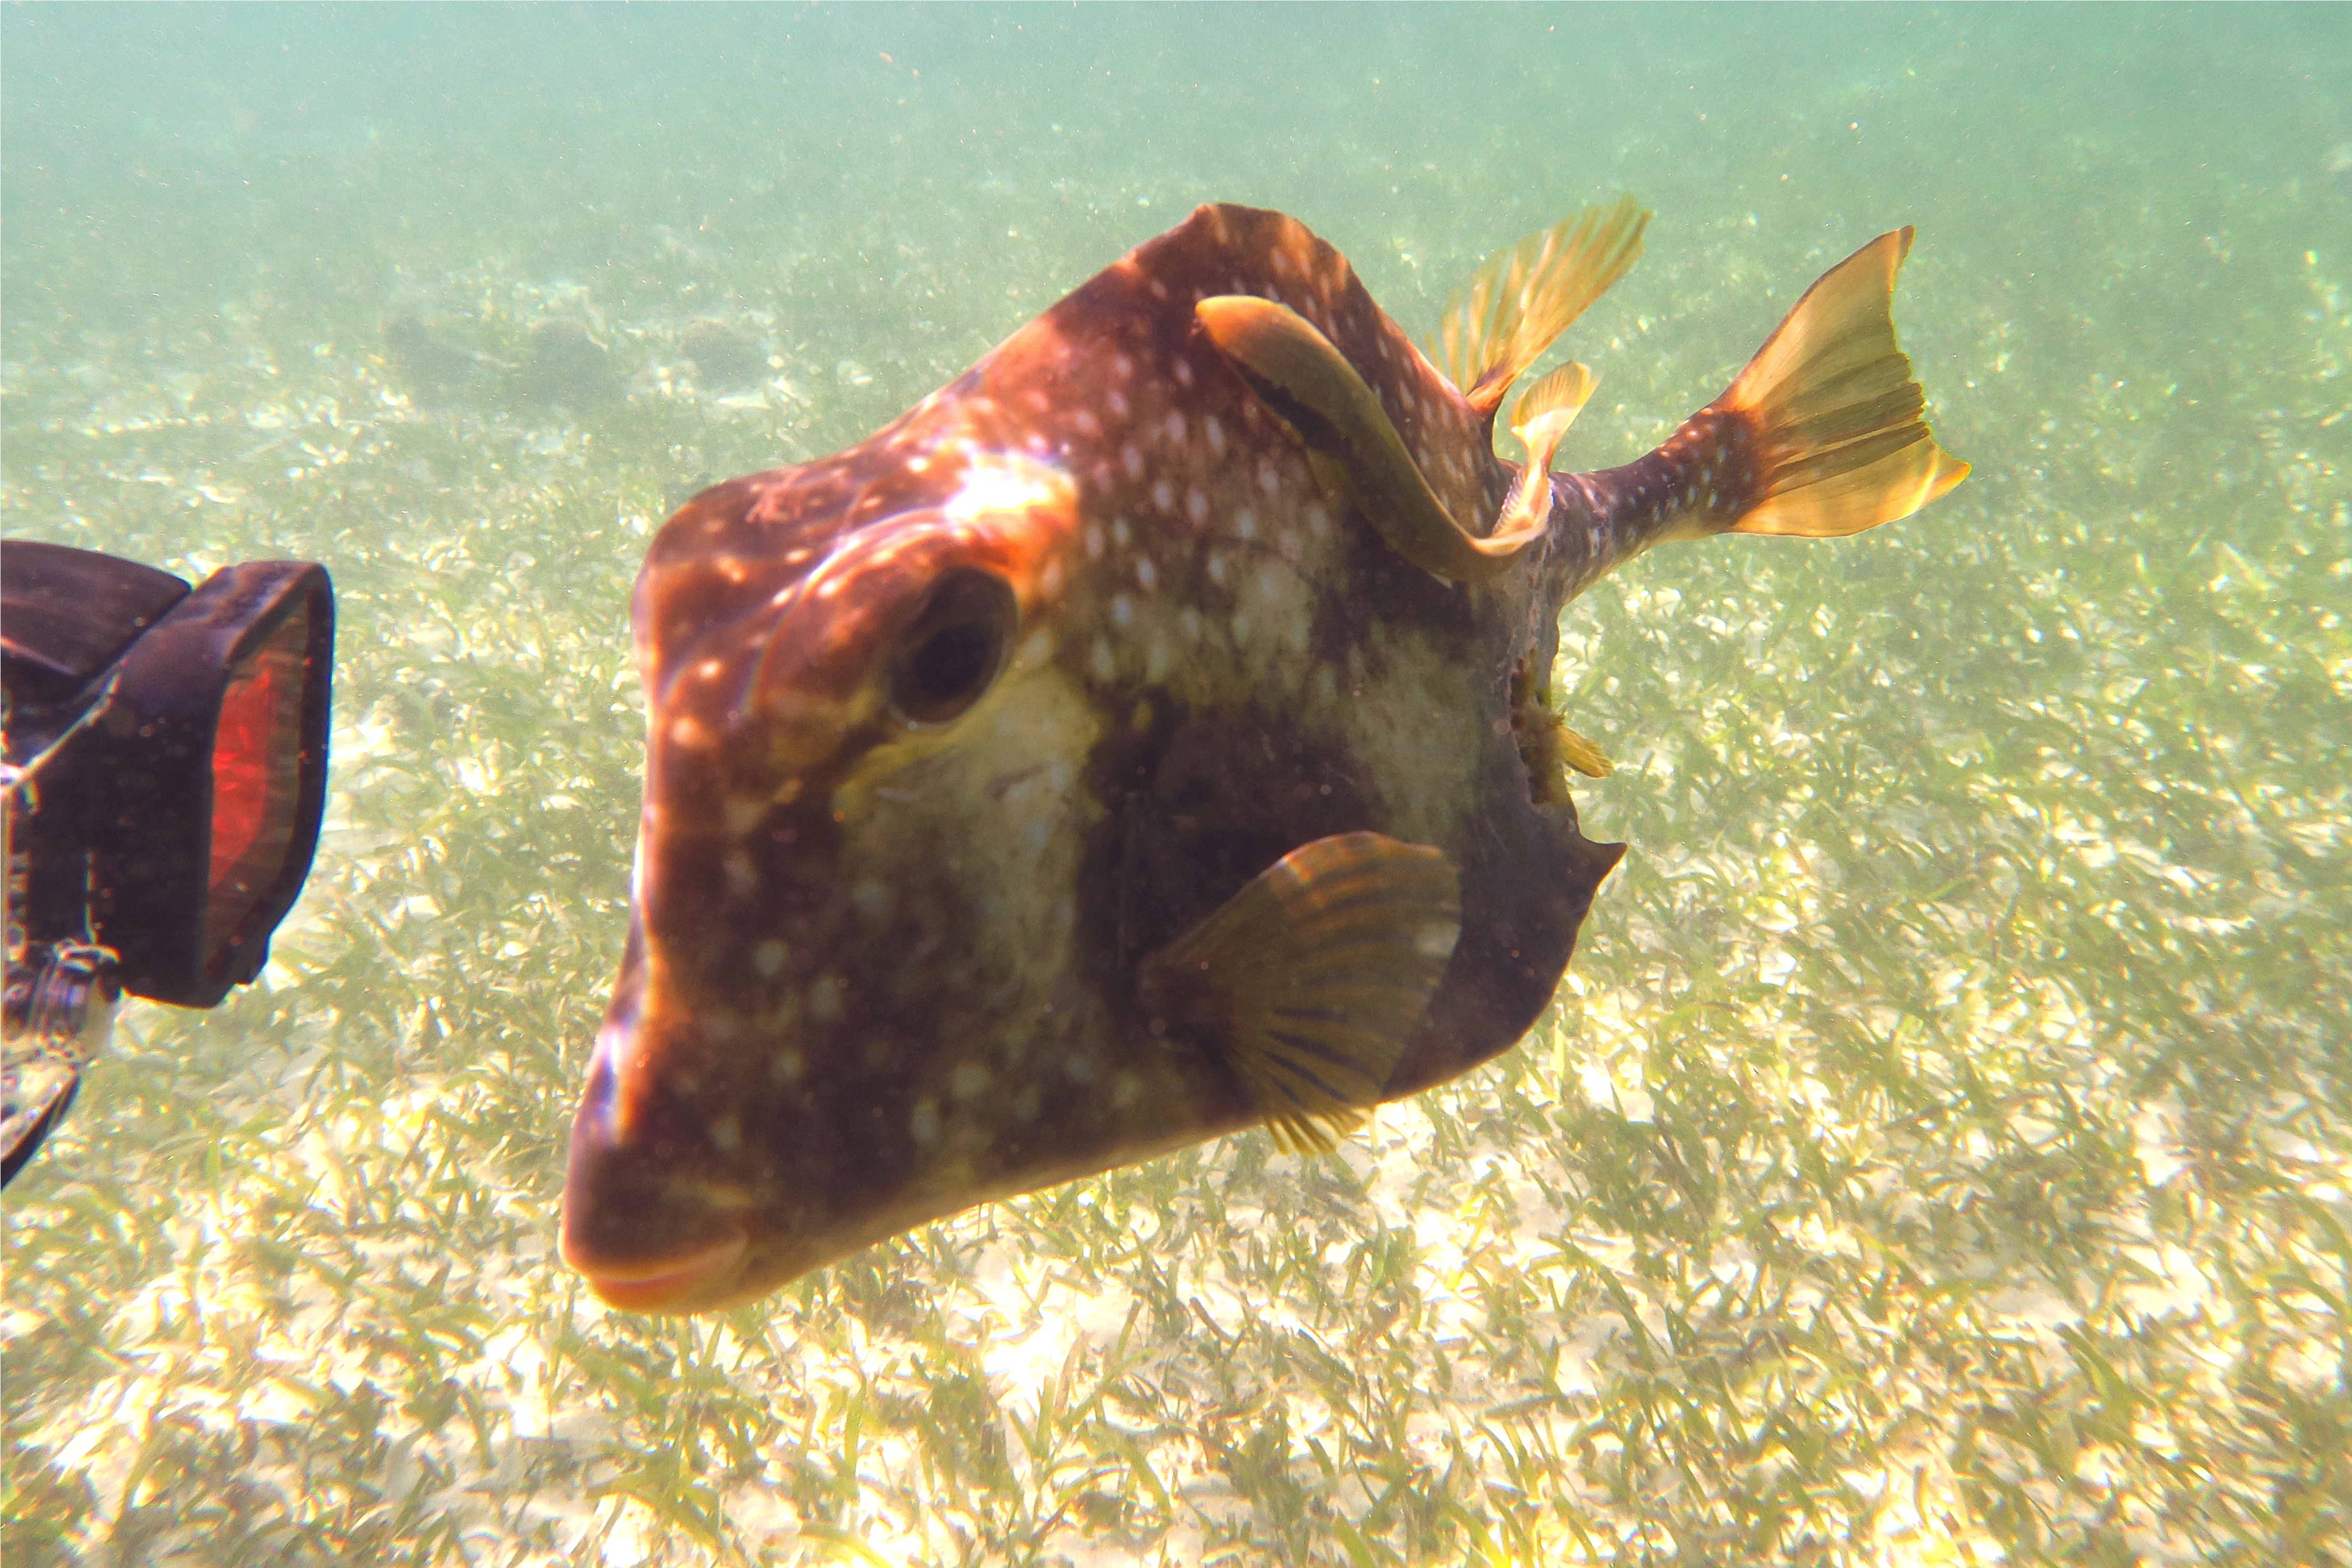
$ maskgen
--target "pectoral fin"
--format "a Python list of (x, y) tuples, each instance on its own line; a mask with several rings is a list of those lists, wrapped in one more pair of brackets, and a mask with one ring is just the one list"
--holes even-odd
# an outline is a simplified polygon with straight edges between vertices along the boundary
[(1265, 405), (1288, 425), (1308, 449), (1319, 479), (1344, 490), (1391, 547), (1415, 564), (1443, 579), (1462, 583), (1497, 575), (1544, 532), (1541, 524), (1479, 539), (1448, 514), (1408, 450), (1379, 399), (1349, 361), (1311, 323), (1286, 307), (1253, 295), (1204, 298), (1195, 312), (1213, 342)]
[(1460, 932), (1458, 871), (1444, 852), (1367, 831), (1318, 838), (1283, 857), (1188, 933), (1144, 963), (1139, 995), (1154, 1032), (1220, 1054), (1245, 1087), (1279, 1143), (1294, 1151), (1327, 1150), (1374, 1104), (1437, 985)]

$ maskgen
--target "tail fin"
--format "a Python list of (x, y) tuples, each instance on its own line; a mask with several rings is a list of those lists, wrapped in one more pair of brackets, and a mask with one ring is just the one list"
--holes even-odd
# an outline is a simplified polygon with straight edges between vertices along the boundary
[(1907, 516), (1952, 489), (1969, 472), (1969, 465), (1937, 447), (1924, 419), (1925, 397), (1895, 338), (1890, 312), (1892, 289), (1915, 233), (1907, 226), (1876, 237), (1815, 282), (1713, 407), (1739, 416), (1752, 466), (1748, 504), (1731, 531), (1834, 538)]
[(1611, 207), (1591, 206), (1550, 229), (1532, 235), (1486, 258), (1470, 282), (1449, 299), (1430, 355), (1483, 417), (1493, 416), (1512, 383), (1573, 321), (1631, 268), (1642, 252), (1642, 234), (1650, 216), (1628, 194)]

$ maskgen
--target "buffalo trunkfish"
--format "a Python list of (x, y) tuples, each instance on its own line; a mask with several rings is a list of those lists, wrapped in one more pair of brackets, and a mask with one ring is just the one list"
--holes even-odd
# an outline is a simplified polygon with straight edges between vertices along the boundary
[(683, 1313), (736, 1304), (920, 1222), (1262, 1122), (1288, 1148), (1325, 1148), (1371, 1107), (1445, 1080), (1511, 1047), (1550, 1001), (1595, 890), (1622, 851), (1582, 837), (1562, 771), (1609, 766), (1549, 704), (1561, 605), (1652, 544), (1724, 532), (1845, 535), (1916, 511), (1968, 472), (1933, 441), (1888, 309), (1911, 229), (1882, 235), (1818, 280), (1727, 391), (1643, 458), (1603, 472), (1551, 476), (1549, 456), (1594, 383), (1574, 363), (1536, 380), (1512, 407), (1526, 465), (1497, 459), (1491, 427), (1515, 379), (1636, 258), (1648, 215), (1626, 199), (1498, 252), (1449, 306), (1428, 357), (1374, 304), (1341, 255), (1283, 214), (1210, 205), (1117, 262), (873, 437), (825, 459), (719, 484), (680, 509), (651, 545), (632, 609), (650, 725), (628, 947), (572, 1131), (562, 1249), (606, 1302)]

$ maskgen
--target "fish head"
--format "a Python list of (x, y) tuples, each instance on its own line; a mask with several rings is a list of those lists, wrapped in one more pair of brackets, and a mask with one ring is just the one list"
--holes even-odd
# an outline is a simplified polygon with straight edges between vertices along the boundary
[(633, 605), (650, 725), (628, 948), (575, 1121), (564, 1215), (563, 1252), (609, 1302), (646, 1310), (698, 1310), (737, 1300), (971, 1197), (972, 1146), (1040, 1118), (1039, 1095), (1019, 1086), (1020, 1056), (1060, 1006), (1079, 1025), (1067, 974), (1074, 828), (1088, 815), (1079, 775), (1095, 717), (1054, 668), (1041, 623), (1060, 585), (1075, 495), (1053, 465), (904, 431), (820, 464), (721, 485), (685, 506), (653, 544)]

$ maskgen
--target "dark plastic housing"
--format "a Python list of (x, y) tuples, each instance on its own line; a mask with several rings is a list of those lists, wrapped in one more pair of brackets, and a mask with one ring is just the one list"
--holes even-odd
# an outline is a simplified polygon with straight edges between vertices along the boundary
[(304, 562), (247, 563), (221, 569), (191, 593), (176, 577), (92, 552), (12, 541), (0, 559), (0, 624), (8, 668), (9, 761), (22, 766), (39, 747), (58, 748), (40, 769), (15, 850), (26, 873), (21, 929), (34, 942), (89, 937), (118, 952), (122, 988), (152, 1000), (205, 1008), (261, 972), (270, 934), (296, 900), (312, 858), (324, 806), (333, 626), (332, 589), (324, 568)]

